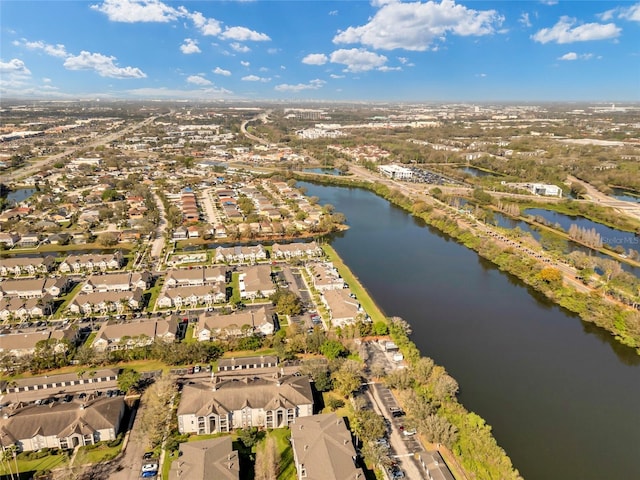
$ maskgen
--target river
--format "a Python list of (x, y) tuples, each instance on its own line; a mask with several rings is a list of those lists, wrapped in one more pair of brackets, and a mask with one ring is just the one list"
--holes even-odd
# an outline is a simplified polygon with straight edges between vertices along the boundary
[(640, 478), (640, 358), (630, 349), (612, 340), (610, 334), (581, 320), (551, 303), (513, 277), (500, 271), (476, 254), (368, 191), (302, 183), (310, 196), (318, 196), (322, 204), (329, 203), (346, 215), (350, 229), (334, 237), (332, 245), (387, 315), (400, 316), (412, 324), (412, 338), (422, 353), (444, 366), (459, 381), (461, 388), (460, 400), (469, 410), (477, 412), (493, 427), (494, 435), (526, 480), (620, 480)]

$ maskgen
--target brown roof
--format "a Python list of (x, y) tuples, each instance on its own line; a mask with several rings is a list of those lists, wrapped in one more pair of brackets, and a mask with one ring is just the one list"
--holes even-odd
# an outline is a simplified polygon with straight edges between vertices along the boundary
[(295, 418), (295, 422), (291, 427), (291, 441), (297, 463), (296, 467), (304, 466), (306, 473), (306, 478), (310, 480), (324, 480), (328, 479), (341, 480), (365, 479), (363, 471), (355, 466), (353, 459), (356, 455), (350, 432), (346, 427), (343, 419), (334, 413)]
[(232, 450), (232, 442), (231, 435), (202, 441), (181, 443), (179, 458), (172, 463), (169, 475), (169, 480), (187, 479), (192, 480), (239, 480), (239, 459), (237, 451)]
[(68, 436), (75, 432), (86, 434), (105, 429), (113, 428), (118, 431), (120, 421), (125, 407), (123, 397), (114, 397), (110, 398), (99, 398), (88, 404), (83, 408), (80, 403), (73, 402), (67, 403), (54, 402), (47, 405), (29, 405), (18, 410), (12, 415), (7, 418), (0, 418), (0, 429), (4, 429), (15, 439), (19, 440), (32, 438), (36, 435), (64, 437)]
[(279, 378), (271, 377), (260, 377), (223, 380), (214, 384), (217, 389), (213, 390), (211, 383), (185, 385), (178, 411), (178, 415), (191, 414), (205, 416), (212, 412), (223, 413), (242, 409), (247, 406), (262, 409), (275, 409), (281, 406), (292, 408), (296, 406), (313, 404), (313, 395), (308, 377), (290, 375)]

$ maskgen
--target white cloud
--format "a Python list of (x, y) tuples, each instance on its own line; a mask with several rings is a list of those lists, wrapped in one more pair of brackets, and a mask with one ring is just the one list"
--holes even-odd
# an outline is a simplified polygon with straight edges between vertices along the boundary
[(558, 58), (558, 60), (567, 61), (584, 60), (588, 60), (593, 59), (594, 55), (590, 53), (577, 55), (579, 54), (573, 52), (569, 52), (565, 54)]
[(577, 53), (573, 52), (569, 52), (565, 54), (558, 58), (559, 60), (568, 61), (572, 61), (577, 60), (578, 56)]
[(332, 10), (328, 12), (329, 16), (334, 16), (338, 15), (338, 10)]
[(535, 41), (544, 44), (551, 42), (560, 44), (564, 44), (582, 41), (602, 40), (615, 38), (620, 35), (621, 29), (612, 23), (605, 24), (591, 23), (579, 25), (574, 27), (577, 19), (564, 16), (551, 28), (543, 28), (531, 37)]
[(26, 76), (30, 76), (31, 74), (30, 70), (26, 66), (22, 60), (15, 58), (8, 62), (4, 62), (0, 61), (0, 73), (6, 74)]
[(633, 21), (640, 22), (640, 3), (635, 4), (629, 7), (620, 9), (619, 18), (625, 19)]
[(302, 63), (310, 65), (323, 65), (327, 63), (328, 59), (327, 55), (321, 53), (319, 54), (310, 54), (306, 56), (302, 59)]
[(519, 23), (528, 28), (532, 26), (532, 24), (529, 17), (529, 13), (525, 12), (523, 12), (518, 20)]
[(330, 78), (335, 79), (340, 79), (345, 78), (345, 75), (330, 74)]
[(540, 0), (540, 4), (541, 3), (545, 5), (552, 6), (557, 4), (558, 2), (558, 0)]
[(629, 7), (620, 7), (606, 11), (598, 16), (602, 21), (607, 21), (612, 19), (615, 17), (622, 19), (633, 21), (640, 22), (640, 3), (636, 3), (636, 4)]
[(195, 12), (191, 13), (185, 13), (193, 22), (196, 27), (202, 35), (209, 36), (215, 36), (219, 35), (222, 30), (220, 23), (218, 20), (211, 18), (207, 18), (199, 12)]
[(147, 98), (167, 98), (190, 99), (207, 99), (228, 97), (234, 94), (232, 91), (222, 88), (206, 88), (195, 90), (188, 90), (170, 89), (163, 87), (159, 88), (143, 88), (127, 90), (128, 94), (136, 97)]
[(180, 50), (185, 54), (188, 54), (201, 53), (197, 40), (196, 40), (189, 38), (185, 38), (184, 43), (180, 46)]
[(231, 72), (228, 70), (223, 69), (219, 67), (216, 67), (213, 71), (214, 74), (225, 76), (231, 76)]
[(487, 74), (485, 73), (481, 73), (474, 75), (479, 78), (486, 78), (487, 76)]
[(315, 79), (306, 84), (301, 83), (293, 85), (289, 84), (282, 84), (275, 86), (274, 90), (278, 91), (283, 92), (287, 91), (297, 93), (301, 91), (308, 90), (317, 90), (323, 87), (327, 83), (324, 81), (319, 79)]
[(281, 49), (272, 47), (273, 48), (268, 48), (267, 51), (268, 54), (273, 55), (279, 53), (280, 50)]
[(241, 65), (245, 67), (249, 67), (250, 66), (250, 62), (246, 61), (240, 61)]
[(330, 62), (346, 65), (345, 71), (352, 72), (362, 72), (381, 67), (386, 63), (387, 57), (362, 49), (352, 48), (354, 49), (342, 49), (334, 51), (330, 56)]
[(25, 38), (20, 41), (14, 41), (13, 44), (17, 46), (23, 46), (31, 50), (42, 50), (47, 54), (51, 56), (61, 58), (65, 58), (69, 55), (66, 51), (65, 45), (59, 44), (54, 45), (50, 44), (47, 44), (41, 41), (27, 41)]
[(378, 71), (384, 72), (397, 71), (401, 71), (402, 69), (402, 67), (398, 66), (394, 67), (386, 66), (382, 66), (378, 68)]
[(159, 22), (166, 23), (177, 19), (180, 15), (179, 11), (157, 0), (105, 0), (101, 5), (92, 5), (91, 8), (107, 15), (110, 21), (132, 23), (143, 22)]
[(269, 41), (271, 40), (269, 36), (263, 33), (260, 33), (241, 26), (227, 27), (224, 32), (219, 36), (226, 40), (249, 41)]
[(230, 44), (230, 47), (235, 51), (241, 53), (247, 53), (251, 51), (251, 50), (248, 46), (235, 42), (234, 42)]
[(452, 0), (443, 0), (439, 3), (429, 1), (425, 3), (418, 2), (404, 3), (394, 1), (382, 4), (380, 9), (367, 24), (356, 27), (350, 27), (338, 33), (333, 39), (333, 43), (360, 43), (374, 48), (387, 50), (402, 49), (413, 51), (425, 51), (436, 41), (442, 41), (447, 33), (464, 36), (493, 34), (505, 19), (494, 10), (477, 11), (457, 4)]
[(202, 86), (211, 85), (212, 83), (211, 81), (205, 78), (201, 75), (192, 75), (188, 77), (186, 81), (191, 84)]
[(116, 58), (112, 56), (106, 56), (99, 53), (92, 53), (85, 51), (81, 51), (80, 55), (67, 57), (63, 65), (69, 70), (93, 70), (101, 76), (105, 77), (121, 79), (132, 78), (146, 78), (146, 74), (138, 68), (132, 67), (118, 67), (115, 63)]
[(249, 75), (241, 78), (241, 80), (246, 81), (257, 82), (261, 82), (265, 83), (270, 81), (272, 79), (270, 78), (261, 77), (254, 75)]

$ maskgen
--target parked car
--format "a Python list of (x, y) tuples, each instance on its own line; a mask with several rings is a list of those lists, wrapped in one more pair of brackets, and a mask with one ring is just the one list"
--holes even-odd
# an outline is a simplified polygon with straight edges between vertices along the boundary
[(195, 365), (193, 368), (193, 373), (198, 373), (202, 370), (201, 369), (200, 365)]
[(156, 462), (151, 462), (153, 463), (148, 463), (143, 465), (142, 468), (142, 472), (148, 472), (153, 471), (157, 472), (158, 468), (158, 463)]
[(154, 452), (150, 451), (149, 452), (145, 452), (143, 455), (143, 460), (148, 460), (153, 458), (154, 454)]
[(152, 478), (157, 476), (157, 470), (153, 470), (155, 471), (143, 471), (140, 476), (142, 477), (140, 478)]

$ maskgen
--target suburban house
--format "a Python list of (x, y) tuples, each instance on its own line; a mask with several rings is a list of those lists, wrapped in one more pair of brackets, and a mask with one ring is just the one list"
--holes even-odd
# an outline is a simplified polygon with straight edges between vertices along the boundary
[(320, 292), (336, 289), (342, 289), (344, 285), (344, 281), (335, 268), (331, 263), (323, 262), (319, 263), (314, 263), (307, 266), (307, 270), (311, 278), (313, 286)]
[(204, 312), (199, 317), (197, 326), (194, 332), (194, 336), (200, 341), (206, 341), (251, 335), (255, 333), (259, 333), (263, 335), (269, 335), (274, 333), (275, 328), (273, 323), (271, 313), (264, 307), (257, 309), (250, 309), (226, 315)]
[(355, 465), (357, 456), (350, 432), (347, 428), (343, 419), (333, 413), (297, 418), (291, 428), (291, 442), (296, 470), (298, 479), (322, 480), (326, 479), (343, 480), (356, 480), (365, 478), (363, 470)]
[(46, 296), (56, 297), (65, 292), (68, 286), (68, 280), (66, 277), (56, 278), (47, 277), (43, 278), (30, 278), (10, 279), (4, 280), (0, 282), (0, 298), (10, 297), (29, 298), (42, 298)]
[(89, 315), (95, 313), (107, 314), (113, 312), (120, 314), (129, 309), (134, 310), (138, 310), (143, 307), (143, 292), (139, 289), (132, 291), (116, 291), (85, 293), (79, 293), (69, 304), (67, 308), (72, 314), (84, 314)]
[(271, 267), (268, 265), (259, 265), (248, 268), (245, 272), (239, 274), (239, 283), (240, 295), (242, 299), (248, 299), (265, 298), (275, 293), (276, 287), (271, 276)]
[(314, 241), (309, 243), (302, 243), (280, 244), (274, 243), (272, 247), (272, 258), (284, 259), (319, 256), (323, 253), (322, 249)]
[(252, 427), (277, 428), (289, 426), (299, 417), (305, 417), (313, 414), (313, 396), (309, 377), (277, 374), (272, 376), (216, 379), (211, 382), (194, 384), (186, 384), (183, 388), (180, 404), (178, 408), (178, 426), (180, 433), (208, 434), (233, 431), (233, 429)]
[(59, 270), (64, 273), (74, 272), (74, 273), (98, 271), (116, 270), (121, 268), (126, 263), (121, 251), (115, 251), (114, 253), (108, 254), (89, 254), (71, 255), (64, 260), (59, 266)]
[(126, 291), (138, 289), (147, 290), (151, 284), (151, 274), (148, 272), (127, 272), (123, 273), (93, 274), (88, 277), (81, 290), (86, 293), (115, 291)]
[(165, 286), (173, 287), (186, 286), (198, 286), (215, 284), (226, 281), (226, 269), (222, 267), (203, 267), (205, 268), (183, 269), (176, 269), (168, 270), (165, 279)]
[(178, 323), (175, 317), (164, 320), (150, 320), (131, 323), (125, 323), (117, 324), (108, 322), (104, 322), (98, 331), (93, 341), (92, 346), (97, 351), (129, 349), (148, 345), (157, 340), (168, 342), (173, 342), (176, 337)]
[(115, 439), (120, 429), (120, 424), (125, 412), (125, 404), (122, 396), (107, 398), (97, 397), (84, 403), (78, 401), (70, 402), (53, 402), (46, 405), (30, 405), (19, 407), (15, 410), (6, 409), (0, 421), (0, 443), (4, 449), (14, 445), (21, 451), (33, 451), (49, 448), (69, 449), (102, 441)]
[(12, 400), (21, 392), (36, 391), (43, 391), (43, 395), (50, 394), (44, 390), (51, 390), (56, 392), (61, 388), (66, 388), (82, 385), (86, 390), (86, 385), (105, 384), (109, 384), (109, 386), (115, 386), (118, 378), (118, 369), (101, 369), (91, 371), (79, 376), (78, 373), (72, 373), (21, 378), (15, 380), (15, 385), (7, 386), (5, 394), (10, 395)]
[(358, 314), (363, 312), (358, 301), (351, 297), (349, 289), (337, 289), (324, 291), (321, 296), (322, 301), (329, 311), (330, 319), (334, 326), (343, 326), (350, 323), (354, 323)]
[(35, 351), (37, 343), (44, 340), (56, 339), (60, 342), (59, 347), (56, 347), (60, 354), (67, 350), (68, 345), (62, 342), (63, 339), (71, 340), (74, 334), (69, 330), (47, 330), (35, 332), (10, 334), (6, 335), (0, 335), (0, 353), (4, 355), (9, 355), (17, 357), (21, 357), (27, 355), (32, 355)]
[(455, 478), (449, 469), (447, 465), (438, 451), (425, 451), (414, 454), (418, 463), (424, 472), (427, 478), (431, 480), (455, 480)]
[(265, 368), (272, 368), (278, 366), (279, 360), (277, 356), (269, 355), (260, 355), (262, 356), (257, 356), (233, 358), (222, 358), (218, 360), (218, 372), (226, 372), (248, 370), (256, 371), (254, 369)]
[(223, 281), (217, 284), (196, 286), (184, 286), (172, 288), (165, 288), (156, 301), (159, 308), (172, 308), (195, 307), (199, 305), (210, 307), (217, 303), (224, 303), (226, 300), (226, 286)]
[(37, 256), (29, 256), (27, 257), (20, 257), (0, 258), (0, 276), (16, 276), (27, 275), (32, 276), (38, 274), (45, 274), (51, 271), (55, 263), (55, 258), (52, 256), (43, 257)]
[(231, 436), (215, 438), (193, 442), (180, 443), (178, 459), (173, 462), (169, 474), (169, 480), (207, 480), (211, 479), (222, 480), (239, 480), (239, 473), (240, 469), (238, 452), (233, 449)]
[(0, 299), (0, 320), (34, 318), (52, 314), (54, 307), (53, 297), (46, 295), (41, 298), (31, 298), (9, 297)]
[[(6, 248), (12, 248), (17, 245), (21, 237), (17, 233), (5, 232), (0, 232), (0, 243), (4, 243)], [(1, 224), (1, 218), (0, 221)]]
[(222, 247), (216, 247), (214, 261), (216, 263), (254, 263), (260, 260), (266, 260), (267, 256), (264, 248), (261, 244), (256, 246), (244, 246)]

